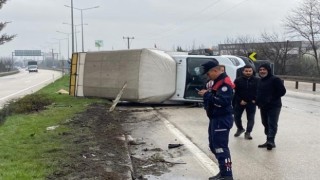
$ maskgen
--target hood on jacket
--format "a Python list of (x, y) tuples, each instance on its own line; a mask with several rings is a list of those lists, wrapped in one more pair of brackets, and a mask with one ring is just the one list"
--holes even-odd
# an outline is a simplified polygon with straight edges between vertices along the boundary
[(260, 65), (258, 69), (258, 71), (259, 73), (259, 69), (262, 67), (266, 69), (268, 71), (268, 75), (266, 77), (272, 76), (273, 74), (272, 75), (272, 70), (270, 64), (268, 63), (264, 63)]

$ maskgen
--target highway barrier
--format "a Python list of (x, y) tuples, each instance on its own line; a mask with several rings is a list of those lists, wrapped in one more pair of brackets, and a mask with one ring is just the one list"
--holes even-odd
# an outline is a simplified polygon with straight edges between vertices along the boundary
[(295, 89), (298, 89), (299, 87), (299, 82), (303, 82), (312, 83), (312, 91), (316, 91), (316, 86), (317, 82), (319, 85), (320, 81), (320, 78), (318, 77), (308, 77), (296, 76), (292, 76), (276, 75), (279, 77), (283, 80), (290, 81), (295, 81)]

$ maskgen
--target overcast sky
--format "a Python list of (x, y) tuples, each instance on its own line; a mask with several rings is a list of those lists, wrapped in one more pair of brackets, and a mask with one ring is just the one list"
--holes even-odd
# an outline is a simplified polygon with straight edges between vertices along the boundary
[[(83, 11), (83, 15), (84, 27), (84, 51), (97, 51), (98, 49), (95, 45), (95, 40), (103, 40), (103, 46), (100, 50), (127, 49), (127, 41), (122, 37), (135, 37), (130, 42), (131, 49), (144, 48), (153, 48), (155, 44), (159, 49), (170, 50), (177, 46), (184, 48), (191, 48), (194, 43), (197, 47), (201, 45), (208, 47), (224, 42), (227, 37), (232, 38), (245, 35), (258, 37), (263, 31), (280, 33), (284, 31), (282, 21), (292, 9), (297, 7), (302, 0), (110, 0), (74, 0), (74, 7), (82, 9), (97, 6), (100, 7)], [(9, 56), (15, 50), (41, 50), (46, 52), (53, 48), (56, 53), (59, 51), (58, 39), (68, 38), (66, 34), (58, 33), (56, 31), (71, 33), (71, 25), (63, 24), (64, 22), (71, 24), (71, 10), (63, 5), (71, 5), (71, 0), (9, 0), (0, 11), (0, 22), (11, 21), (1, 33), (18, 34), (13, 41), (0, 46), (0, 57)], [(67, 58), (67, 40), (60, 40), (61, 55)], [(77, 50), (81, 52), (81, 26), (77, 26), (77, 45)], [(81, 25), (80, 11), (74, 9), (74, 24)], [(70, 37), (70, 53), (71, 51), (71, 35)]]

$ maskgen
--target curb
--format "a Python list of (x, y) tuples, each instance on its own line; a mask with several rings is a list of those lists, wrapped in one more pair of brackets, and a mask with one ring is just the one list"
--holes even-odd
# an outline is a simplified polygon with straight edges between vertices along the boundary
[(128, 144), (130, 138), (126, 135), (123, 134), (120, 138), (124, 143), (124, 147), (126, 148), (127, 156), (126, 155), (126, 160), (128, 168), (128, 171), (125, 173), (124, 173), (123, 177), (126, 177), (127, 180), (133, 180), (133, 167), (131, 158), (130, 153), (131, 155), (130, 150)]

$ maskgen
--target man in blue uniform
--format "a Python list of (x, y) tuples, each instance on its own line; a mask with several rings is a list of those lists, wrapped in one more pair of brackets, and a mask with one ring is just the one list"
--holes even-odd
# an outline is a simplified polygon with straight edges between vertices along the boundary
[(226, 73), (222, 71), (217, 60), (213, 59), (212, 61), (209, 61), (204, 64), (202, 64), (204, 72), (202, 73), (207, 75), (209, 79), (214, 80), (213, 86), (209, 89), (203, 89), (199, 91), (199, 95), (203, 96), (204, 104), (208, 116), (210, 120), (208, 129), (209, 137), (209, 145), (210, 149), (215, 156), (218, 161), (219, 165), (220, 172), (215, 176), (209, 178), (209, 180), (233, 180), (231, 164), (232, 165), (230, 153), (228, 145), (230, 128), (231, 130), (233, 123), (232, 110), (232, 100), (234, 84), (233, 83)]

